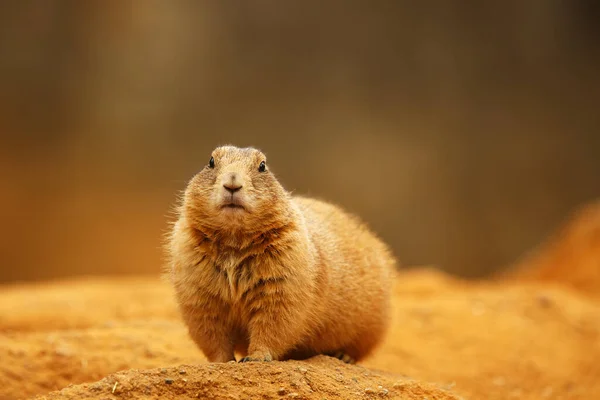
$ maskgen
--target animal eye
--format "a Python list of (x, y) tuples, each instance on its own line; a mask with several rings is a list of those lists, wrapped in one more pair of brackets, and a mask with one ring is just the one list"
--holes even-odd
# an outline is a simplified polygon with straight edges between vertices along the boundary
[(266, 170), (266, 165), (265, 161), (262, 161), (259, 166), (259, 169), (258, 167), (259, 172), (265, 172)]
[(215, 166), (215, 162), (213, 157), (211, 157), (209, 162), (209, 166), (210, 168), (214, 168)]

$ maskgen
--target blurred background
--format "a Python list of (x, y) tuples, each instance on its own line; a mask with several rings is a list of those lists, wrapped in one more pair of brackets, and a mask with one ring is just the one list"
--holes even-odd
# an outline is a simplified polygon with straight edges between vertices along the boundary
[(159, 1), (20, 1), (0, 2), (0, 281), (35, 280), (77, 275), (159, 273), (163, 264), (161, 241), (177, 191), (209, 160), (211, 150), (222, 143), (258, 147), (268, 154), (270, 166), (287, 189), (331, 200), (360, 215), (389, 243), (405, 266), (431, 264), (464, 277), (479, 277), (506, 266), (546, 238), (575, 208), (600, 196), (600, 23), (600, 2), (545, 0), (464, 2), (434, 1)]

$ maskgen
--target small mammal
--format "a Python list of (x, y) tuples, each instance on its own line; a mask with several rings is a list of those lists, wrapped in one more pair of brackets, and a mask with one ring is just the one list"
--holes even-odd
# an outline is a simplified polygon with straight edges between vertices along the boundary
[(168, 237), (167, 249), (169, 261), (168, 276), (174, 288), (180, 311), (193, 339), (210, 362), (226, 362), (235, 360), (235, 351), (242, 355), (241, 361), (264, 361), (307, 358), (319, 354), (334, 356), (346, 362), (356, 362), (369, 355), (384, 338), (390, 318), (390, 294), (395, 272), (396, 260), (389, 248), (356, 217), (335, 206), (319, 200), (293, 196), (285, 190), (267, 166), (265, 155), (257, 149), (222, 146), (214, 150), (207, 165), (189, 181), (177, 212), (177, 219)]

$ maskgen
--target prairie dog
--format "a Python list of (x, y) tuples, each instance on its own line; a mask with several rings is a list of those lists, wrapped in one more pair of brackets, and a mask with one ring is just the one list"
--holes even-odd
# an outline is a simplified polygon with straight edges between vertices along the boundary
[(177, 219), (168, 238), (169, 278), (174, 288), (180, 311), (192, 338), (210, 362), (226, 362), (234, 360), (236, 351), (243, 357), (240, 361), (264, 361), (307, 358), (319, 354), (335, 356), (347, 362), (356, 362), (370, 354), (383, 339), (390, 319), (390, 294), (397, 261), (389, 248), (356, 217), (331, 204), (315, 199), (293, 196), (284, 189), (267, 165), (265, 155), (257, 149), (222, 146), (214, 150), (207, 165), (188, 182), (177, 211)]

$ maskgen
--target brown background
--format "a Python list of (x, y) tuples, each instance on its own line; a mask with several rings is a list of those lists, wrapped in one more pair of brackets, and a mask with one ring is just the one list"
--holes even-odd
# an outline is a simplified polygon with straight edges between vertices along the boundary
[(576, 206), (600, 196), (600, 97), (599, 6), (593, 1), (544, 0), (471, 2), (345, 1), (26, 1), (0, 2), (0, 222), (0, 281), (43, 279), (78, 274), (159, 272), (162, 264), (160, 247), (170, 205), (191, 175), (205, 164), (213, 147), (220, 144), (253, 145), (266, 151), (271, 167), (288, 189), (332, 200), (361, 215), (389, 242), (404, 264), (432, 264), (464, 276), (479, 276), (504, 266), (544, 239)]

